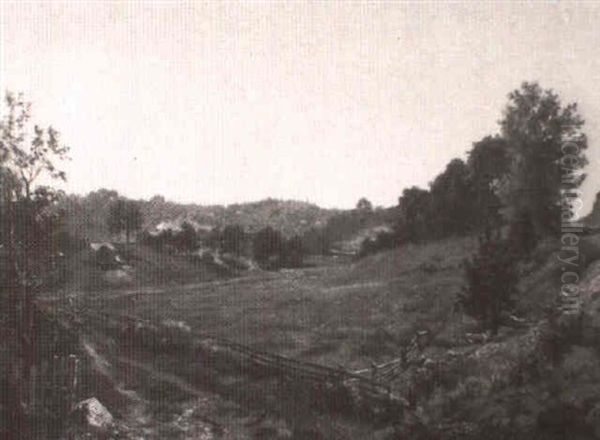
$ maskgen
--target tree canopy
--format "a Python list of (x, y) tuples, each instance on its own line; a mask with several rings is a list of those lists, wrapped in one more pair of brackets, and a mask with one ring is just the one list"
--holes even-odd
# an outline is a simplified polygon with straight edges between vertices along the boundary
[(532, 230), (536, 237), (558, 233), (561, 219), (561, 208), (566, 197), (565, 189), (571, 191), (577, 189), (586, 177), (582, 169), (588, 163), (585, 154), (588, 145), (586, 136), (583, 132), (584, 120), (579, 114), (577, 104), (573, 103), (563, 105), (558, 95), (552, 89), (543, 89), (536, 83), (524, 82), (519, 89), (513, 91), (509, 95), (503, 118), (500, 122), (502, 138), (506, 141), (508, 153), (512, 159), (506, 186), (503, 193), (509, 219), (515, 223), (526, 219), (532, 223)]
[(120, 198), (114, 201), (110, 206), (107, 221), (107, 225), (110, 232), (114, 234), (125, 232), (126, 236), (126, 242), (129, 243), (131, 233), (137, 231), (141, 228), (143, 219), (141, 211), (138, 204), (134, 201)]

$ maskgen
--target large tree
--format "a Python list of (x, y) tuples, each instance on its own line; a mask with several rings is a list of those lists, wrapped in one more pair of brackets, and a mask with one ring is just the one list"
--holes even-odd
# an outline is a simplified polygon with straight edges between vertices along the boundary
[[(8, 318), (5, 322), (13, 329), (1, 341), (3, 355), (9, 363), (4, 370), (9, 376), (1, 379), (7, 386), (7, 408), (11, 415), (7, 428), (7, 438), (33, 438), (23, 400), (20, 394), (28, 383), (36, 358), (36, 333), (38, 329), (34, 299), (36, 289), (46, 286), (56, 253), (53, 243), (57, 224), (49, 206), (55, 202), (56, 193), (52, 188), (39, 186), (40, 178), (49, 181), (56, 179), (66, 180), (65, 173), (58, 169), (59, 162), (66, 159), (68, 148), (61, 143), (57, 131), (50, 127), (45, 129), (31, 123), (30, 103), (24, 100), (22, 95), (6, 93), (0, 119), (0, 282), (0, 291), (7, 290), (7, 303), (0, 297), (0, 313), (6, 313)], [(18, 376), (11, 375), (12, 371), (18, 371)]]
[[(31, 105), (19, 94), (6, 93), (0, 123), (0, 242), (8, 252), (10, 263), (2, 277), (11, 286), (38, 284), (41, 272), (53, 252), (52, 239), (57, 221), (52, 215), (48, 207), (56, 201), (57, 192), (49, 186), (38, 186), (38, 181), (66, 180), (66, 175), (59, 167), (59, 163), (67, 159), (68, 148), (60, 142), (58, 132), (51, 127), (42, 128), (32, 122)], [(16, 292), (14, 286), (11, 291)]]
[(21, 94), (5, 93), (5, 110), (0, 127), (0, 157), (3, 165), (13, 177), (12, 194), (17, 199), (32, 199), (35, 183), (41, 176), (53, 179), (67, 180), (65, 172), (58, 168), (58, 163), (67, 159), (69, 148), (60, 142), (58, 132), (51, 126), (44, 128), (31, 122), (31, 104), (25, 101)]
[(528, 231), (538, 238), (550, 234), (558, 233), (561, 220), (561, 207), (565, 202), (569, 192), (577, 189), (586, 177), (581, 170), (588, 163), (584, 152), (587, 148), (587, 139), (582, 130), (584, 122), (575, 103), (563, 105), (555, 91), (542, 89), (538, 84), (524, 82), (521, 87), (509, 94), (503, 118), (500, 122), (503, 137), (506, 141), (511, 158), (510, 175), (504, 194), (511, 222), (517, 230)]

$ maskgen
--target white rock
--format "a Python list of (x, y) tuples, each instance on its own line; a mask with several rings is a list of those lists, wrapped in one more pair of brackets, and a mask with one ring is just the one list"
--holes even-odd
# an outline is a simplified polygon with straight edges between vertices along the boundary
[(114, 423), (113, 417), (110, 413), (99, 400), (94, 397), (80, 402), (75, 406), (75, 412), (82, 414), (84, 422), (90, 427), (99, 430), (106, 430), (112, 427)]

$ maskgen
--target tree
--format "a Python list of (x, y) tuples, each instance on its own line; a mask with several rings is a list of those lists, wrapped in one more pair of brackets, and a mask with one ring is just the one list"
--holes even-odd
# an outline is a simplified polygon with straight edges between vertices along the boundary
[(295, 235), (283, 243), (282, 257), (282, 261), (284, 266), (289, 267), (299, 267), (303, 265), (304, 250), (303, 243), (301, 237), (297, 235)]
[(236, 225), (227, 225), (223, 230), (221, 236), (221, 247), (224, 252), (234, 253), (232, 254), (240, 255), (243, 251), (246, 240), (246, 234), (243, 228), (239, 225), (235, 224)]
[(177, 247), (181, 249), (189, 251), (194, 250), (197, 246), (197, 234), (195, 229), (191, 223), (184, 221), (181, 225), (181, 231), (178, 232), (176, 236)]
[(373, 206), (371, 202), (366, 198), (363, 197), (357, 202), (356, 209), (360, 211), (365, 211), (369, 212), (373, 210)]
[(479, 141), (474, 143), (472, 148), (468, 154), (467, 164), (470, 175), (469, 179), (474, 193), (474, 222), (479, 231), (485, 231), (489, 235), (491, 231), (501, 226), (501, 201), (498, 195), (502, 183), (508, 176), (510, 164), (510, 158), (506, 141), (501, 136), (495, 136), (488, 136)]
[(312, 227), (302, 235), (302, 243), (304, 252), (308, 254), (320, 254), (324, 255), (329, 253), (330, 249), (330, 243), (329, 236), (328, 232), (329, 228), (318, 227)]
[(518, 277), (516, 267), (517, 258), (514, 254), (512, 245), (507, 241), (497, 236), (482, 238), (478, 252), (465, 262), (465, 274), (467, 285), (459, 300), (466, 312), (480, 321), (485, 329), (491, 330), (492, 334), (496, 334), (501, 322), (502, 312), (512, 306), (517, 287)]
[(464, 234), (472, 229), (473, 215), (473, 193), (469, 178), (469, 172), (466, 164), (460, 159), (454, 159), (449, 162), (443, 173), (439, 174), (430, 185), (431, 203), (431, 217), (430, 222), (433, 228), (432, 232), (437, 238), (458, 234)]
[(255, 259), (260, 263), (267, 263), (274, 258), (281, 258), (283, 243), (283, 238), (280, 232), (269, 226), (267, 226), (256, 233), (253, 242), (253, 251)]
[(529, 219), (536, 238), (548, 235), (556, 235), (560, 230), (561, 208), (569, 192), (576, 191), (586, 177), (582, 170), (587, 163), (585, 152), (587, 148), (587, 138), (582, 130), (584, 123), (578, 111), (577, 104), (562, 105), (558, 95), (551, 90), (544, 90), (536, 83), (524, 82), (521, 87), (508, 95), (508, 102), (500, 125), (503, 137), (507, 143), (509, 155), (512, 159), (508, 181), (503, 196), (508, 208), (507, 212), (512, 224), (522, 219)]
[(67, 159), (68, 148), (60, 142), (58, 131), (50, 127), (44, 129), (32, 123), (31, 112), (31, 104), (25, 101), (23, 95), (17, 95), (7, 92), (4, 101), (5, 107), (0, 120), (0, 238), (8, 254), (9, 263), (4, 278), (11, 288), (11, 296), (9, 309), (16, 314), (17, 300), (16, 296), (17, 286), (21, 286), (26, 300), (31, 299), (32, 289), (40, 284), (41, 274), (49, 269), (51, 256), (54, 252), (52, 238), (57, 222), (48, 208), (55, 203), (58, 193), (50, 187), (41, 187), (36, 185), (37, 181), (42, 178), (49, 181), (66, 179), (65, 172), (59, 169), (59, 163)]
[(6, 309), (0, 308), (1, 312), (7, 311), (8, 318), (5, 322), (11, 329), (2, 342), (3, 357), (9, 360), (4, 372), (19, 371), (18, 378), (3, 378), (3, 382), (10, 384), (7, 408), (14, 422), (6, 430), (9, 438), (33, 438), (29, 425), (20, 392), (29, 381), (36, 356), (35, 340), (38, 329), (34, 296), (37, 289), (43, 286), (53, 265), (53, 258), (57, 252), (53, 242), (58, 221), (49, 208), (56, 202), (57, 192), (51, 188), (38, 186), (39, 178), (66, 180), (66, 174), (57, 168), (59, 162), (67, 158), (68, 148), (60, 142), (58, 132), (51, 127), (44, 129), (31, 123), (31, 105), (24, 100), (22, 95), (6, 94), (0, 124), (0, 238), (1, 242), (0, 267), (3, 284), (0, 289), (8, 289)]
[(131, 233), (140, 229), (143, 221), (141, 212), (138, 204), (134, 201), (121, 198), (115, 201), (110, 205), (107, 220), (107, 225), (110, 233), (115, 234), (125, 232), (126, 236), (126, 243), (129, 243)]
[(40, 176), (45, 175), (52, 179), (66, 180), (65, 172), (57, 168), (57, 162), (67, 160), (69, 148), (60, 142), (58, 133), (51, 125), (45, 129), (31, 123), (31, 104), (25, 101), (22, 94), (16, 95), (9, 92), (5, 95), (6, 111), (0, 129), (0, 154), (4, 160), (4, 164), (14, 176), (17, 183), (15, 195), (19, 198), (31, 199), (34, 183)]
[(416, 187), (412, 187), (404, 190), (402, 195), (399, 200), (399, 205), (401, 214), (401, 218), (396, 228), (399, 241), (417, 242), (426, 238), (430, 235), (431, 227), (431, 195), (429, 191)]

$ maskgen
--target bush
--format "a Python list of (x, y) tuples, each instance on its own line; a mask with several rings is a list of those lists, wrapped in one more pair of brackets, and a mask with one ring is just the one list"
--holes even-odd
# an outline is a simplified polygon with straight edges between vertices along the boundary
[(284, 244), (283, 238), (280, 232), (268, 226), (258, 232), (255, 236), (253, 242), (253, 254), (257, 262), (263, 266), (277, 266), (279, 265), (273, 261), (279, 259), (282, 253), (283, 244)]
[(480, 320), (484, 328), (496, 335), (500, 322), (502, 312), (513, 305), (513, 299), (516, 289), (518, 278), (516, 265), (517, 259), (509, 242), (500, 238), (486, 238), (481, 240), (478, 252), (465, 262), (465, 274), (467, 285), (460, 297), (460, 302), (468, 314)]
[(391, 249), (397, 246), (398, 243), (397, 236), (394, 232), (384, 231), (380, 231), (375, 238), (366, 238), (362, 241), (360, 250), (359, 251), (359, 257), (363, 257), (385, 250)]

